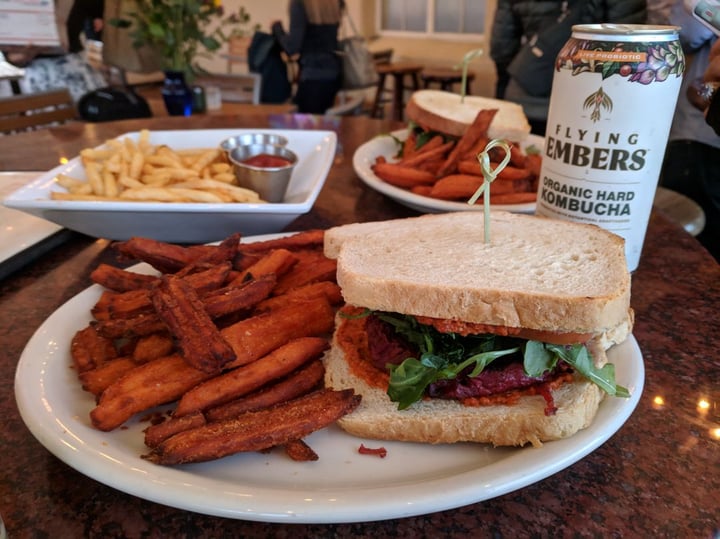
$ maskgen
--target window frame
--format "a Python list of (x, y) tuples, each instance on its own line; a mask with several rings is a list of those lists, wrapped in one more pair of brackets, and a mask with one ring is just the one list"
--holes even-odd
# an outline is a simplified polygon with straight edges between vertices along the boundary
[[(385, 37), (408, 38), (427, 38), (440, 39), (448, 41), (462, 41), (481, 42), (486, 40), (488, 30), (481, 33), (441, 32), (434, 31), (434, 22), (435, 8), (442, 5), (443, 0), (424, 0), (427, 5), (427, 11), (426, 24), (427, 30), (423, 31), (397, 30), (387, 30), (382, 28), (383, 12), (384, 3), (391, 0), (377, 0), (375, 3), (375, 28), (376, 34)], [(487, 30), (487, 16), (491, 14), (490, 9), (489, 2), (485, 1), (485, 21), (484, 25)]]

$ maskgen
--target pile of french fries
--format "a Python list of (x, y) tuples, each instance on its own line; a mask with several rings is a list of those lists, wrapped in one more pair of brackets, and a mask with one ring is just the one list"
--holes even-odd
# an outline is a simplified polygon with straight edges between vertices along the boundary
[[(74, 335), (71, 346), (73, 364), (83, 388), (95, 396), (97, 404), (89, 414), (93, 427), (107, 432), (118, 428), (138, 413), (145, 413), (151, 423), (145, 431), (146, 459), (164, 465), (206, 461), (245, 451), (262, 451), (281, 446), (295, 460), (316, 460), (318, 456), (302, 439), (335, 421), (358, 406), (360, 397), (351, 390), (337, 391), (323, 388), (324, 367), (321, 360), (334, 326), (335, 309), (343, 300), (335, 278), (336, 262), (323, 256), (323, 231), (315, 230), (263, 242), (242, 244), (236, 234), (219, 244), (187, 247), (137, 237), (114, 245), (124, 257), (149, 263), (160, 275), (147, 275), (102, 264), (91, 273), (92, 280), (106, 288), (92, 309), (93, 321)], [(149, 413), (158, 406), (172, 404), (168, 410)]]
[(136, 142), (130, 137), (107, 140), (102, 148), (81, 150), (80, 157), (86, 176), (86, 181), (62, 173), (57, 176), (57, 183), (67, 191), (51, 191), (51, 198), (55, 200), (68, 200), (168, 202), (233, 203), (262, 202), (257, 192), (239, 186), (231, 165), (220, 148), (174, 150), (165, 145), (153, 145), (149, 142), (150, 134), (149, 130), (142, 130)]
[[(396, 161), (389, 162), (385, 156), (378, 156), (372, 166), (374, 174), (385, 182), (423, 196), (450, 201), (468, 201), (480, 187), (484, 180), (478, 156), (489, 143), (488, 128), (497, 110), (480, 110), (474, 121), (461, 138), (456, 138), (410, 129)], [(490, 189), (490, 203), (503, 205), (535, 202), (541, 162), (540, 153), (525, 153), (517, 144), (509, 143), (511, 150), (510, 162), (498, 174)], [(505, 156), (500, 148), (490, 150), (491, 168), (495, 169)]]

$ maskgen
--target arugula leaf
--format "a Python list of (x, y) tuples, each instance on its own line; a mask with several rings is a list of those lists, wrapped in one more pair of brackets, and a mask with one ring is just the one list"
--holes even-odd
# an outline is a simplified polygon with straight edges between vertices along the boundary
[(614, 365), (608, 364), (600, 369), (596, 368), (588, 349), (582, 344), (567, 346), (549, 344), (536, 341), (526, 341), (520, 346), (517, 339), (504, 339), (491, 334), (462, 336), (458, 334), (440, 332), (431, 326), (420, 324), (414, 317), (394, 313), (374, 312), (380, 319), (389, 324), (420, 351), (419, 358), (409, 357), (398, 365), (387, 365), (390, 375), (388, 394), (392, 401), (398, 403), (398, 409), (405, 409), (422, 398), (428, 386), (437, 381), (454, 379), (464, 371), (471, 368), (468, 377), (476, 377), (496, 359), (513, 353), (522, 352), (524, 372), (530, 377), (539, 377), (555, 368), (561, 359), (610, 395), (618, 397), (630, 397), (629, 391), (615, 382)]
[(582, 375), (597, 385), (609, 395), (618, 397), (627, 398), (631, 396), (627, 388), (616, 384), (615, 379), (615, 372), (614, 365), (608, 363), (601, 368), (595, 367), (593, 359), (586, 347), (581, 345), (576, 345), (571, 347), (549, 344), (544, 345), (554, 353), (555, 353), (574, 368)]

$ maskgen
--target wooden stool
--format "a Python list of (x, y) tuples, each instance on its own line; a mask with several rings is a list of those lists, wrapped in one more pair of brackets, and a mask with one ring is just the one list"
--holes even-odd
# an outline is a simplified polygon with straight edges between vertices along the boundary
[[(430, 88), (431, 84), (439, 84), (440, 88), (446, 91), (453, 91), (453, 85), (462, 83), (462, 71), (453, 69), (435, 68), (424, 69), (421, 75), (424, 88)], [(470, 86), (475, 77), (474, 73), (468, 71), (466, 79), (466, 95), (470, 95)]]
[[(398, 121), (402, 121), (404, 109), (404, 93), (405, 89), (418, 90), (420, 86), (419, 74), (423, 69), (423, 65), (404, 62), (398, 62), (396, 63), (378, 64), (376, 67), (379, 77), (374, 101), (370, 116), (375, 118), (380, 117), (381, 107), (384, 102), (383, 97), (387, 77), (391, 75), (394, 83), (392, 93), (392, 118)], [(406, 77), (410, 77), (410, 87), (406, 83)]]

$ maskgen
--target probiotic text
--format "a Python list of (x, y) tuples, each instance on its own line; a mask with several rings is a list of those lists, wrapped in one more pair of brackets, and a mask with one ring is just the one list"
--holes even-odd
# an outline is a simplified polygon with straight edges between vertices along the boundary
[(539, 215), (598, 225), (624, 237), (629, 270), (633, 271), (638, 265), (685, 65), (685, 58), (678, 39), (678, 27), (669, 26), (596, 24), (573, 26), (571, 37), (556, 59), (536, 211)]

